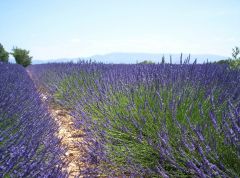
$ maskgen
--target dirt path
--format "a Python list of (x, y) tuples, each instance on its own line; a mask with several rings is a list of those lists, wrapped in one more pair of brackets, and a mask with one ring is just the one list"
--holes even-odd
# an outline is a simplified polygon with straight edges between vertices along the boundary
[(52, 115), (59, 127), (59, 129), (57, 135), (61, 140), (62, 138), (61, 142), (62, 146), (66, 148), (65, 157), (63, 158), (65, 162), (69, 163), (67, 164), (68, 166), (64, 168), (69, 174), (69, 178), (74, 177), (80, 174), (81, 170), (82, 167), (83, 169), (84, 164), (80, 162), (81, 157), (83, 153), (78, 144), (79, 143), (83, 141), (83, 133), (80, 131), (75, 129), (73, 125), (72, 118), (69, 113), (69, 112), (63, 109), (53, 105), (51, 106), (50, 107), (50, 111)]
[[(79, 176), (84, 167), (86, 167), (80, 160), (82, 155), (84, 154), (84, 151), (80, 149), (79, 144), (77, 144), (82, 142), (84, 137), (84, 133), (74, 128), (72, 118), (69, 113), (70, 112), (57, 105), (51, 102), (46, 102), (48, 97), (48, 93), (44, 93), (40, 90), (39, 90), (41, 97), (42, 101), (48, 105), (48, 109), (53, 119), (54, 119), (58, 126), (58, 130), (56, 134), (56, 135), (60, 140), (61, 138), (61, 146), (66, 149), (65, 154), (62, 158), (62, 159), (66, 165), (63, 169), (63, 171), (67, 171), (68, 175), (69, 178), (79, 177), (81, 176)], [(32, 74), (28, 69), (27, 72), (31, 79), (33, 80)]]

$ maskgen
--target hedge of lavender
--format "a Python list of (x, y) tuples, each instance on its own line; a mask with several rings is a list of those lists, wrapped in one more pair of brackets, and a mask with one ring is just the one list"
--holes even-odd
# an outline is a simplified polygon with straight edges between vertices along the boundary
[(53, 120), (47, 112), (47, 108), (43, 105), (39, 96), (33, 83), (22, 66), (14, 64), (5, 64), (1, 63), (0, 66), (0, 177), (51, 177), (61, 177), (65, 175), (61, 171), (62, 163), (60, 157), (62, 153), (61, 148), (59, 148), (59, 141), (54, 134), (57, 128)]
[(53, 95), (53, 99), (64, 107), (71, 110), (74, 118), (76, 127), (84, 131), (86, 135), (84, 142), (79, 143), (79, 147), (85, 147), (88, 154), (82, 160), (94, 165), (89, 168), (89, 173), (114, 176), (119, 175), (126, 175), (152, 177), (240, 177), (240, 70), (230, 70), (227, 66), (214, 64), (183, 64), (179, 65), (169, 64), (153, 64), (119, 65), (86, 63), (70, 64), (53, 64), (32, 66), (30, 69), (38, 80), (38, 85), (42, 86)]

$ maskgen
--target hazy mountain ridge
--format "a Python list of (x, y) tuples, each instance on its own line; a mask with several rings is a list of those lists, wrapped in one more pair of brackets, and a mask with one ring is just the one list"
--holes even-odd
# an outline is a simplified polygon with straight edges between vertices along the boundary
[[(156, 63), (161, 62), (164, 55), (165, 59), (165, 62), (170, 62), (170, 54), (172, 58), (172, 63), (179, 63), (180, 61), (180, 55), (182, 54), (177, 54), (157, 53), (108, 53), (110, 54), (100, 55), (96, 55), (88, 57), (71, 58), (67, 58), (46, 60), (33, 60), (33, 64), (37, 64), (53, 62), (70, 62), (68, 61), (76, 62), (80, 60), (90, 60), (99, 62), (110, 63), (117, 63), (115, 64), (122, 63), (134, 63), (141, 62), (145, 60), (150, 60)], [(209, 54), (192, 54), (194, 55), (190, 55), (190, 62), (193, 62), (196, 58), (198, 63), (202, 63), (207, 61), (211, 62), (218, 61), (223, 59), (227, 59), (229, 57), (219, 55)], [(183, 54), (183, 59), (186, 59), (189, 55), (190, 54)]]

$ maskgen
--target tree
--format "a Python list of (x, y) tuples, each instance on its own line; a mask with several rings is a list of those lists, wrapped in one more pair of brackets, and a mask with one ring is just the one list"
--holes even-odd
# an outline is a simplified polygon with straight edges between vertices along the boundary
[(2, 44), (0, 42), (0, 61), (4, 62), (8, 62), (9, 57), (9, 53), (4, 49)]
[(240, 54), (240, 52), (239, 47), (236, 47), (232, 49), (232, 58), (230, 58), (226, 60), (221, 60), (216, 63), (223, 64), (227, 64), (230, 68), (235, 69), (240, 69), (240, 57), (237, 56)]
[(163, 54), (161, 64), (165, 64), (165, 58)]
[(240, 52), (239, 49), (239, 47), (236, 47), (232, 49), (232, 56), (234, 60), (238, 59), (238, 56)]
[(14, 57), (17, 64), (20, 64), (24, 66), (25, 67), (26, 67), (31, 64), (32, 60), (32, 58), (33, 57), (29, 56), (29, 51), (27, 50), (15, 47), (15, 48), (12, 49), (13, 53), (11, 53)]

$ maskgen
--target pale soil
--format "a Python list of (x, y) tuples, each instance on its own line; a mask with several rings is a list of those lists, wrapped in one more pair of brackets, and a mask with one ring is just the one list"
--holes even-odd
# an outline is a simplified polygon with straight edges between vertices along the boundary
[(69, 178), (79, 175), (84, 165), (80, 160), (81, 160), (81, 156), (83, 155), (84, 151), (80, 149), (78, 143), (81, 143), (83, 140), (84, 133), (74, 128), (72, 120), (72, 118), (69, 114), (69, 112), (63, 109), (53, 105), (49, 108), (52, 116), (55, 120), (59, 127), (57, 135), (61, 140), (61, 145), (65, 148), (66, 148), (65, 156), (63, 157), (63, 161), (67, 163), (67, 167), (63, 168), (63, 172), (65, 170), (69, 173)]

